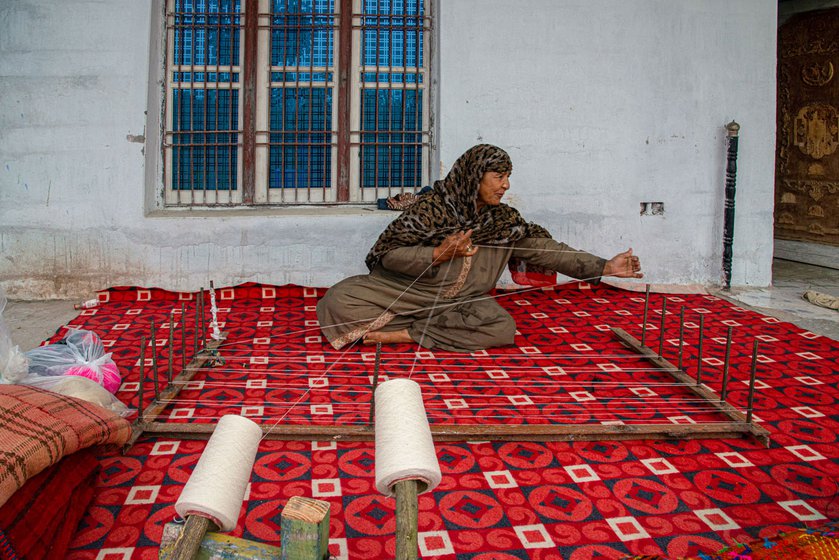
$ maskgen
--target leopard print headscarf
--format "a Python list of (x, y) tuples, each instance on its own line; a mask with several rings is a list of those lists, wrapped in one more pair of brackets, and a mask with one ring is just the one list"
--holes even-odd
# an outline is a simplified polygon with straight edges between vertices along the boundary
[(505, 244), (528, 237), (551, 237), (547, 230), (533, 223), (527, 223), (515, 209), (505, 204), (494, 206), (485, 206), (479, 211), (477, 205), (477, 200), (480, 180), (485, 172), (512, 173), (512, 164), (508, 154), (500, 148), (486, 143), (471, 148), (458, 159), (444, 179), (436, 181), (431, 191), (421, 196), (386, 228), (368, 254), (365, 261), (371, 271), (387, 252), (398, 247), (422, 245), (427, 246), (437, 246), (448, 236), (458, 231), (474, 230), (471, 239), (477, 244)]

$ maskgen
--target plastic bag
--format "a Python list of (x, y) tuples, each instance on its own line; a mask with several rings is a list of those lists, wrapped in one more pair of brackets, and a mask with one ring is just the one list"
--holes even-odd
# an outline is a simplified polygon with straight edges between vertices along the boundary
[(29, 365), (27, 357), (11, 339), (11, 332), (4, 319), (2, 314), (5, 309), (7, 301), (4, 291), (0, 287), (0, 383), (10, 384), (17, 383), (28, 374)]
[(124, 418), (132, 415), (134, 410), (129, 408), (103, 387), (92, 380), (81, 377), (61, 375), (55, 376), (43, 376), (31, 375), (21, 380), (20, 384), (32, 386), (64, 395), (81, 399), (98, 405), (111, 411)]
[(111, 353), (106, 354), (100, 338), (95, 332), (84, 330), (70, 330), (60, 343), (38, 347), (25, 353), (29, 360), (29, 374), (40, 376), (78, 376), (91, 379), (113, 394), (118, 390), (121, 380), (117, 366), (111, 358)]

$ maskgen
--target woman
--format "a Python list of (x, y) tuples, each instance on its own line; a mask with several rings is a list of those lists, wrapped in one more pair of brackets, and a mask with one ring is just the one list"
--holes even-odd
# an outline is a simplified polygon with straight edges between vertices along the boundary
[(458, 159), (444, 180), (435, 182), (433, 189), (419, 198), (386, 228), (366, 258), (369, 274), (347, 278), (329, 289), (317, 306), (318, 319), (325, 336), (336, 349), (361, 338), (366, 343), (390, 343), (413, 342), (425, 347), (460, 352), (469, 352), (513, 343), (516, 326), (513, 319), (489, 294), (509, 262), (516, 281), (539, 279), (540, 268), (596, 283), (603, 276), (641, 278), (640, 263), (630, 249), (607, 261), (553, 240), (543, 227), (525, 221), (515, 209), (500, 202), (510, 185), (511, 161), (505, 150), (484, 143), (471, 148)]

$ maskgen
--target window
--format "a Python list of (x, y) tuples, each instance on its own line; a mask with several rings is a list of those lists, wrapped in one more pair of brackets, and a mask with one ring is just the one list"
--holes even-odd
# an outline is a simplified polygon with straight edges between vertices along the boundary
[(431, 136), (429, 128), (430, 0), (167, 0), (165, 127), (163, 137), (165, 200), (166, 206), (196, 206), (364, 203), (402, 192), (413, 192), (428, 183)]

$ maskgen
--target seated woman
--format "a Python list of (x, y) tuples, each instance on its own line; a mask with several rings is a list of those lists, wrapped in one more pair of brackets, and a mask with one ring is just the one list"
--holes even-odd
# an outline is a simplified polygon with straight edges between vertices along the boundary
[(502, 197), (510, 187), (511, 161), (507, 153), (498, 147), (483, 144), (471, 148), (458, 159), (444, 180), (435, 182), (433, 189), (420, 197), (384, 230), (366, 258), (369, 274), (347, 278), (330, 288), (317, 305), (317, 314), (323, 333), (336, 350), (361, 338), (366, 343), (390, 343), (413, 342), (425, 347), (460, 352), (469, 352), (513, 343), (516, 327), (513, 318), (489, 295), (508, 263), (515, 266), (514, 279), (521, 284), (521, 277), (533, 277), (532, 273), (518, 274), (524, 264), (595, 283), (603, 276), (641, 278), (639, 259), (630, 250), (606, 260), (554, 241), (543, 227), (525, 221), (515, 209), (501, 203)]

